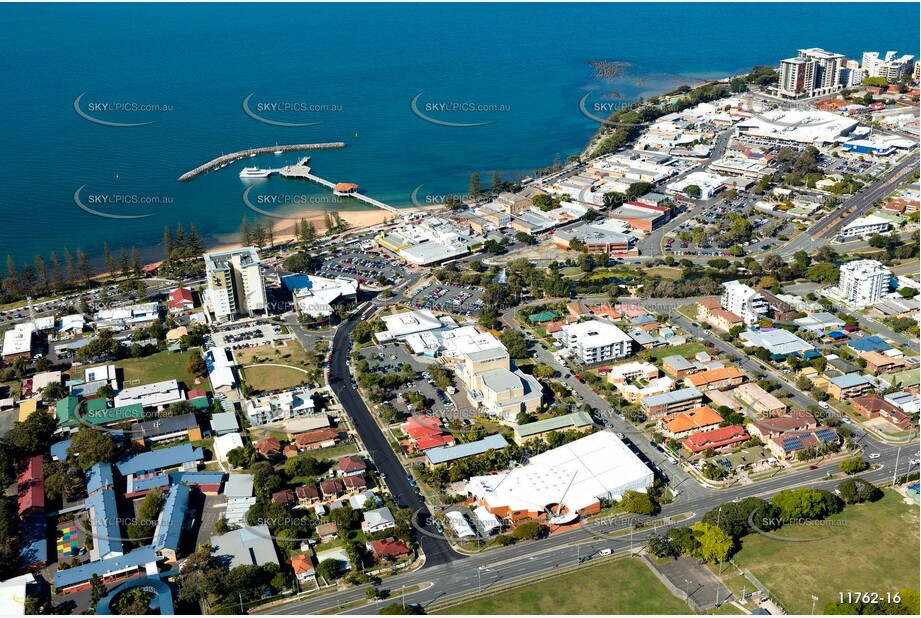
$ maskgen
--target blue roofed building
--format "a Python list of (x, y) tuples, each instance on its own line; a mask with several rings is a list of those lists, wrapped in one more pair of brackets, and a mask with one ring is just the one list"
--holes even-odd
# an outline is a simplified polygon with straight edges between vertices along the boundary
[(69, 438), (55, 443), (50, 446), (50, 453), (53, 461), (67, 461), (67, 451), (70, 447), (71, 442)]
[(103, 560), (86, 563), (80, 566), (57, 571), (54, 576), (54, 585), (56, 594), (65, 594), (91, 588), (90, 581), (92, 575), (97, 574), (102, 578), (103, 583), (108, 583), (134, 575), (144, 573), (155, 576), (156, 572), (152, 573), (148, 572), (145, 567), (156, 564), (158, 557), (152, 546), (144, 546), (135, 549), (128, 553)]
[(90, 496), (103, 489), (114, 489), (114, 473), (112, 464), (100, 462), (94, 465), (88, 470), (86, 475), (87, 485), (87, 494)]
[(20, 539), (20, 567), (27, 570), (39, 570), (47, 565), (49, 555), (45, 513), (34, 513), (23, 517), (21, 524), (22, 529)]
[(167, 562), (174, 562), (178, 559), (179, 545), (185, 519), (185, 513), (188, 507), (190, 491), (189, 485), (176, 484), (171, 486), (167, 494), (161, 510), (155, 530), (152, 546), (160, 558), (165, 558)]
[(482, 454), (491, 449), (502, 449), (509, 445), (506, 440), (501, 434), (494, 434), (477, 441), (453, 446), (432, 448), (425, 451), (425, 455), (428, 465), (432, 466), (444, 463), (449, 463), (470, 456)]
[(880, 337), (876, 335), (870, 336), (850, 341), (847, 345), (854, 351), (859, 353), (872, 351), (877, 352), (884, 352), (893, 348)]
[(120, 474), (124, 475), (156, 472), (197, 462), (203, 461), (204, 457), (202, 448), (196, 448), (189, 444), (183, 444), (172, 447), (165, 448), (139, 454), (120, 462), (116, 466)]
[(180, 483), (196, 489), (207, 495), (217, 495), (221, 491), (226, 475), (222, 472), (215, 472), (206, 471), (202, 472), (178, 472), (169, 474), (169, 480), (171, 484), (176, 484)]
[(93, 546), (90, 551), (90, 556), (92, 561), (104, 560), (113, 557), (120, 556), (124, 553), (121, 535), (120, 519), (114, 490), (110, 489), (100, 489), (85, 500), (84, 505), (89, 512), (89, 518), (88, 522), (93, 539)]
[(830, 378), (827, 391), (829, 395), (837, 400), (841, 401), (859, 396), (873, 389), (873, 384), (869, 379), (862, 375), (857, 373), (851, 373)]
[(142, 496), (157, 488), (164, 489), (168, 487), (170, 483), (168, 475), (162, 473), (152, 474), (130, 475), (126, 478), (126, 498), (134, 498)]

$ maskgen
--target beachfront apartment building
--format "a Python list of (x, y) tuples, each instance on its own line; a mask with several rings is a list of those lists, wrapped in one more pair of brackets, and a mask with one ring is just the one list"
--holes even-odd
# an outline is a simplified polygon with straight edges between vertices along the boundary
[(740, 281), (736, 280), (723, 283), (723, 291), (720, 302), (722, 308), (740, 317), (746, 325), (751, 325), (766, 317), (769, 311), (769, 306), (760, 293)]
[(842, 299), (854, 308), (862, 308), (879, 302), (889, 289), (889, 283), (892, 275), (890, 270), (882, 265), (879, 261), (866, 259), (849, 262), (841, 265), (839, 269), (839, 281), (837, 288)]
[(207, 299), (217, 321), (222, 322), (241, 316), (265, 311), (267, 304), (264, 276), (260, 259), (256, 247), (241, 248), (204, 254), (207, 284)]
[(885, 55), (881, 58), (879, 52), (864, 52), (862, 56), (861, 68), (865, 72), (867, 77), (882, 77), (891, 82), (896, 82), (900, 80), (903, 75), (912, 71), (914, 67), (913, 59), (913, 55), (906, 55), (898, 56), (896, 51), (887, 51)]
[(841, 89), (839, 72), (846, 58), (841, 54), (826, 51), (820, 48), (798, 49), (798, 56), (782, 60), (780, 65), (778, 91), (781, 96), (789, 98), (810, 97), (833, 93)]

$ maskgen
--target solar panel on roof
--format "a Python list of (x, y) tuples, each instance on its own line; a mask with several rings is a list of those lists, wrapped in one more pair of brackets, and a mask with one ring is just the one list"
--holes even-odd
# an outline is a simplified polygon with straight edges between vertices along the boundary
[(784, 450), (793, 450), (797, 449), (801, 447), (801, 440), (797, 437), (789, 437), (783, 439), (783, 446)]
[(820, 429), (815, 432), (817, 438), (823, 441), (833, 441), (838, 439), (835, 433), (829, 429)]

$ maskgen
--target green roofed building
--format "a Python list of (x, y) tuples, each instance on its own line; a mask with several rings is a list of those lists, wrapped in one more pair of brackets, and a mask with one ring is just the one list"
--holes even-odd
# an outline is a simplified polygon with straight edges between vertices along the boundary
[(93, 425), (102, 426), (129, 420), (143, 420), (144, 416), (143, 407), (140, 403), (136, 403), (122, 406), (112, 407), (108, 407), (108, 403), (106, 399), (102, 398), (95, 398), (86, 400), (82, 409), (80, 410), (83, 421)]
[(550, 431), (559, 431), (576, 430), (584, 432), (590, 431), (594, 424), (590, 414), (583, 412), (578, 412), (513, 427), (513, 439), (516, 444), (521, 445), (528, 440), (536, 438), (544, 438)]
[(196, 410), (200, 410), (207, 409), (211, 407), (207, 396), (198, 396), (200, 397), (195, 397), (188, 400), (189, 405)]
[(76, 415), (76, 409), (79, 403), (79, 398), (75, 396), (70, 395), (58, 401), (56, 405), (56, 416), (58, 421), (62, 428), (68, 428), (76, 426), (78, 423)]
[(542, 323), (551, 321), (556, 319), (560, 317), (557, 313), (553, 311), (548, 310), (533, 314), (531, 314), (528, 319), (532, 323)]

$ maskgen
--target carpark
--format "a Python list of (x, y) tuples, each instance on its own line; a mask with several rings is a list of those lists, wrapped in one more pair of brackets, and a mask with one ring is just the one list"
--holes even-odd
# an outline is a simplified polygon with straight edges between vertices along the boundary
[(232, 324), (215, 328), (210, 338), (217, 346), (228, 347), (234, 350), (270, 344), (277, 339), (284, 336), (281, 325), (262, 320), (252, 321)]
[(478, 287), (449, 284), (442, 284), (437, 283), (428, 283), (417, 289), (409, 302), (413, 308), (420, 309), (441, 310), (455, 315), (472, 316), (482, 307), (482, 297), (484, 290)]
[(652, 563), (653, 567), (666, 578), (676, 588), (687, 594), (690, 600), (697, 608), (704, 609), (714, 607), (717, 603), (721, 605), (732, 598), (732, 593), (720, 581), (712, 571), (696, 559), (689, 556), (684, 556), (663, 564)]
[(378, 277), (383, 277), (387, 285), (393, 285), (405, 272), (396, 260), (388, 256), (364, 251), (335, 251), (324, 257), (324, 262), (316, 274), (327, 277), (344, 276), (356, 279), (360, 284), (376, 286), (382, 284)]

